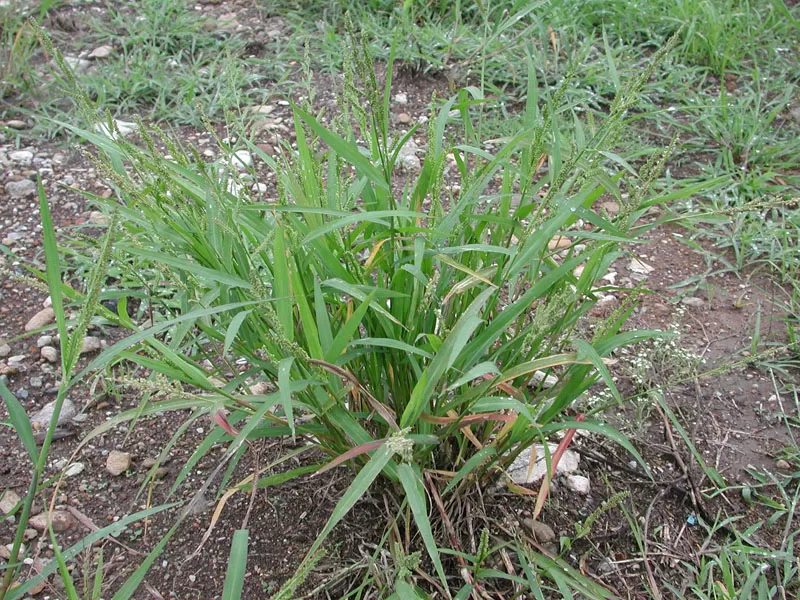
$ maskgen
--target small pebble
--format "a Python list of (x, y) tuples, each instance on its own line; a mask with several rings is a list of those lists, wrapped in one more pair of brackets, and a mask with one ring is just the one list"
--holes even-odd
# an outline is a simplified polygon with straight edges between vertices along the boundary
[(546, 544), (556, 539), (556, 532), (548, 525), (539, 521), (534, 521), (528, 518), (527, 518), (522, 521), (531, 531), (535, 540), (541, 544)]
[(582, 495), (588, 495), (590, 492), (590, 481), (587, 477), (579, 475), (569, 475), (566, 479), (566, 487), (575, 492)]
[(112, 476), (118, 476), (124, 473), (131, 466), (131, 457), (130, 453), (116, 450), (112, 450), (108, 455), (106, 463), (106, 469)]
[(43, 346), (40, 351), (42, 357), (46, 360), (51, 363), (55, 363), (58, 359), (58, 353), (57, 349), (51, 346)]

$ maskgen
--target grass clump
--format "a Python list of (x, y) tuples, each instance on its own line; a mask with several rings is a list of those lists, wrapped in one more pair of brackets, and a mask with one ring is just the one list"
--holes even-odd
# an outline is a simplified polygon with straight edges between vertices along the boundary
[(172, 125), (202, 125), (200, 115), (219, 117), (227, 110), (235, 109), (259, 79), (256, 75), (247, 73), (244, 64), (245, 42), (233, 33), (218, 32), (216, 23), (181, 0), (147, 0), (135, 3), (120, 3), (111, 8), (108, 19), (94, 24), (96, 43), (112, 45), (114, 50), (108, 59), (98, 61), (91, 74), (80, 78), (80, 85), (95, 102), (116, 116), (135, 115), (158, 122), (168, 119)]
[(17, 93), (31, 91), (35, 86), (30, 66), (38, 45), (37, 26), (43, 23), (48, 14), (63, 3), (58, 0), (47, 0), (34, 5), (23, 0), (12, 0), (0, 6), (0, 100)]
[[(595, 599), (611, 595), (565, 561), (541, 554), (521, 541), (482, 535), (477, 550), (470, 554), (450, 520), (474, 490), (494, 489), (519, 451), (560, 431), (584, 428), (604, 434), (636, 455), (630, 442), (602, 422), (575, 413), (588, 390), (621, 403), (609, 369), (612, 355), (637, 357), (631, 374), (640, 392), (697, 376), (698, 359), (655, 332), (623, 332), (633, 301), (592, 329), (581, 326), (605, 286), (600, 279), (631, 242), (656, 225), (640, 219), (664, 198), (652, 190), (673, 184), (658, 179), (671, 156), (695, 162), (700, 151), (712, 155), (690, 191), (705, 193), (700, 235), (717, 235), (734, 249), (737, 270), (760, 260), (785, 276), (790, 335), (795, 348), (798, 296), (796, 261), (797, 219), (789, 204), (796, 140), (785, 112), (792, 91), (780, 90), (751, 64), (765, 56), (772, 36), (790, 36), (777, 3), (730, 2), (724, 15), (707, 2), (667, 2), (437, 3), (335, 3), (322, 8), (317, 30), (279, 42), (311, 59), (321, 46), (344, 73), (340, 117), (325, 121), (310, 102), (293, 110), (296, 146), (284, 145), (276, 159), (258, 150), (243, 131), (220, 146), (222, 157), (213, 163), (155, 129), (142, 128), (141, 146), (73, 128), (101, 150), (99, 164), (117, 195), (106, 207), (120, 216), (107, 272), (115, 289), (89, 294), (87, 311), (133, 331), (79, 374), (65, 364), (65, 390), (91, 371), (142, 392), (146, 402), (89, 434), (162, 412), (192, 410), (169, 444), (173, 446), (197, 419), (208, 418), (216, 425), (178, 475), (171, 496), (211, 446), (227, 444), (221, 463), (180, 515), (209, 502), (214, 476), (226, 468), (217, 500), (220, 511), (231, 494), (246, 494), (315, 472), (350, 466), (352, 480), (302, 566), (277, 597), (291, 597), (310, 575), (332, 531), (361, 498), (379, 488), (397, 508), (376, 551), (391, 557), (384, 572), (366, 574), (358, 592), (385, 597), (459, 596), (510, 589), (538, 597), (566, 590)], [(239, 41), (209, 33), (194, 12), (177, 0), (147, 0), (144, 20), (131, 19), (125, 4), (98, 28), (97, 44), (111, 42), (118, 53), (76, 84), (115, 115), (147, 112), (151, 120), (193, 124), (237, 106), (254, 79), (241, 64)], [(723, 597), (771, 583), (754, 564), (756, 545), (738, 538), (699, 564), (686, 566), (695, 580), (679, 593)], [(394, 62), (449, 73), (452, 97), (434, 100), (426, 126), (390, 132), (390, 91)], [(266, 437), (301, 441), (286, 456), (234, 483), (229, 477), (254, 440)], [(483, 108), (496, 101), (486, 91), (525, 102), (521, 114), (490, 127), (504, 137), (486, 146)], [(258, 202), (253, 188), (265, 171), (239, 159), (243, 151), (268, 167), (278, 184), (273, 201)], [(666, 151), (632, 151), (625, 136), (643, 122), (646, 135), (663, 136)], [(130, 598), (176, 528), (171, 529), (117, 595)], [(588, 536), (594, 521), (623, 502), (621, 494), (590, 515), (563, 548)], [(764, 561), (787, 581), (796, 574), (790, 548)], [(249, 544), (244, 525), (232, 541), (231, 554), (242, 565)], [(612, 219), (593, 207), (600, 196), (612, 197), (621, 209)], [(514, 562), (520, 576), (497, 573), (491, 562), (498, 555)], [(230, 570), (225, 594), (239, 595), (244, 570)], [(79, 304), (85, 297), (50, 276), (51, 286)], [(753, 209), (765, 206), (777, 227), (765, 228)], [(386, 81), (378, 79), (371, 59), (386, 57)], [(655, 66), (672, 48), (677, 59), (656, 75)], [(116, 314), (97, 306), (99, 299), (120, 298)], [(624, 348), (650, 338), (645, 357)], [(277, 474), (270, 470), (300, 456), (306, 461)], [(772, 76), (787, 67), (780, 53), (768, 67)], [(345, 13), (372, 35), (354, 36)], [(725, 88), (733, 71), (742, 84), (734, 94)], [(129, 316), (131, 296), (144, 301), (138, 315)], [(680, 190), (664, 194), (673, 201), (690, 197)], [(797, 496), (785, 501), (791, 523)], [(348, 35), (348, 52), (339, 51), (342, 35)], [(149, 379), (115, 374), (151, 372)], [(682, 145), (671, 136), (682, 129)]]
[[(421, 590), (417, 572), (446, 595), (502, 585), (502, 579), (463, 580), (439, 548), (458, 550), (458, 538), (438, 538), (449, 508), (468, 488), (503, 482), (503, 472), (521, 450), (564, 429), (586, 428), (609, 436), (636, 456), (633, 446), (607, 425), (571, 413), (572, 404), (598, 380), (620, 399), (607, 366), (612, 352), (657, 332), (620, 332), (629, 310), (585, 336), (578, 324), (595, 303), (597, 282), (621, 252), (621, 244), (649, 229), (638, 220), (657, 201), (649, 191), (670, 150), (654, 154), (637, 176), (617, 169), (611, 153), (620, 138), (622, 120), (671, 43), (656, 55), (650, 67), (619, 92), (605, 121), (596, 122), (577, 139), (563, 139), (559, 125), (566, 86), (539, 102), (533, 63), (528, 61), (528, 101), (523, 128), (494, 154), (457, 142), (474, 134), (469, 96), (456, 94), (433, 112), (424, 133), (425, 155), (418, 172), (398, 181), (399, 157), (419, 128), (395, 139), (389, 133), (390, 64), (385, 83), (377, 80), (366, 40), (353, 34), (345, 57), (344, 117), (328, 128), (307, 109), (293, 109), (297, 147), (274, 160), (243, 139), (240, 144), (268, 164), (277, 177), (279, 194), (276, 202), (257, 203), (247, 193), (255, 173), (241, 173), (241, 154), (229, 154), (213, 165), (165, 137), (142, 131), (144, 147), (91, 132), (79, 132), (102, 151), (101, 167), (115, 187), (121, 232), (113, 244), (115, 269), (142, 269), (143, 260), (163, 276), (162, 288), (173, 291), (172, 310), (157, 310), (151, 327), (138, 330), (121, 301), (115, 321), (138, 331), (94, 359), (87, 372), (113, 365), (123, 359), (153, 372), (151, 381), (122, 381), (148, 392), (147, 405), (111, 420), (115, 424), (159, 411), (193, 408), (193, 419), (205, 413), (218, 425), (200, 447), (227, 440), (230, 446), (217, 470), (239, 461), (251, 438), (288, 437), (307, 441), (290, 455), (317, 449), (327, 458), (275, 476), (255, 473), (230, 489), (243, 492), (350, 463), (356, 474), (309, 553), (314, 556), (334, 527), (375, 484), (394, 491), (404, 507), (396, 517), (417, 532), (410, 547), (400, 549), (398, 578), (382, 584), (398, 590)], [(620, 214), (611, 221), (593, 211), (593, 203), (607, 192), (620, 201)], [(241, 534), (231, 552), (246, 553), (246, 535)], [(256, 381), (266, 382), (267, 393), (247, 392)], [(539, 172), (544, 155), (551, 156), (547, 173)], [(178, 486), (192, 467), (187, 463), (174, 486)], [(195, 498), (201, 503), (213, 475)], [(581, 589), (576, 573), (564, 580)], [(430, 517), (433, 497), (441, 518)], [(133, 592), (141, 571), (124, 588)], [(546, 375), (553, 375), (557, 383), (545, 388)], [(171, 158), (156, 148), (161, 140)]]

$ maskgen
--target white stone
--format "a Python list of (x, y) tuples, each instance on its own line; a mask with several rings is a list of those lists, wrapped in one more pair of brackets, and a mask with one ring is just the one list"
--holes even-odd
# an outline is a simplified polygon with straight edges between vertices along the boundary
[(51, 345), (53, 341), (53, 337), (50, 335), (41, 335), (37, 340), (37, 348), (41, 348), (45, 346)]
[(56, 363), (58, 360), (58, 351), (55, 347), (47, 345), (49, 346), (44, 346), (40, 349), (40, 353), (43, 358), (50, 363)]
[(582, 495), (589, 495), (591, 487), (589, 478), (579, 475), (569, 475), (566, 479), (566, 487), (575, 492)]
[[(514, 483), (523, 484), (535, 483), (542, 479), (547, 471), (547, 465), (544, 447), (538, 444), (533, 447), (536, 453), (536, 459), (529, 476), (528, 472), (533, 450), (530, 447), (522, 451), (507, 470), (508, 474)], [(580, 455), (573, 451), (566, 450), (559, 461), (556, 472), (557, 475), (568, 475), (579, 469)], [(557, 447), (557, 444), (548, 444), (551, 458)]]
[(11, 352), (11, 348), (8, 344), (2, 343), (4, 344), (0, 344), (0, 358), (8, 356)]
[(252, 165), (253, 161), (252, 156), (250, 152), (246, 150), (241, 150), (234, 152), (230, 160), (230, 164), (240, 170), (245, 170)]
[(398, 152), (397, 163), (397, 167), (403, 172), (415, 174), (421, 172), (421, 161), (416, 155), (419, 150), (419, 148), (413, 139), (409, 139), (406, 143)]
[(88, 58), (105, 58), (109, 56), (113, 51), (113, 47), (107, 45), (103, 45), (94, 49), (88, 56)]
[(650, 273), (655, 269), (651, 266), (638, 259), (635, 258), (631, 260), (628, 266), (629, 270), (637, 274), (646, 275)]
[(80, 73), (86, 71), (91, 65), (91, 61), (77, 57), (69, 56), (64, 56), (64, 62), (73, 70)]
[(34, 156), (33, 152), (25, 150), (16, 150), (8, 153), (8, 158), (12, 161), (20, 164), (24, 166), (29, 166), (32, 162)]
[(91, 211), (88, 218), (88, 223), (96, 225), (107, 226), (110, 222), (108, 217), (104, 213), (100, 211)]
[(549, 389), (555, 386), (558, 382), (558, 378), (553, 375), (547, 375), (542, 371), (538, 370), (533, 373), (531, 382), (533, 386), (539, 386), (541, 383), (543, 388)]
[(80, 353), (85, 354), (98, 351), (102, 348), (101, 340), (99, 338), (91, 336), (87, 336), (83, 338)]
[(275, 107), (271, 105), (260, 105), (258, 106), (253, 106), (249, 108), (249, 111), (256, 114), (260, 114), (265, 115), (269, 114), (273, 112)]
[[(48, 427), (55, 408), (55, 401), (47, 404), (35, 414), (31, 416), (30, 420), (34, 430), (45, 429)], [(61, 426), (68, 423), (77, 413), (75, 405), (69, 398), (65, 398), (62, 405), (61, 411), (58, 418), (57, 425)]]
[(25, 331), (28, 332), (39, 329), (55, 321), (55, 313), (51, 306), (43, 309), (38, 312), (29, 320), (25, 326)]
[(124, 473), (131, 466), (131, 457), (130, 453), (114, 450), (108, 454), (106, 465), (106, 470), (114, 476), (118, 476)]
[(398, 104), (404, 105), (408, 103), (408, 97), (406, 93), (402, 92), (397, 94), (394, 97), (394, 102)]
[(77, 462), (68, 466), (64, 473), (65, 477), (73, 477), (78, 475), (84, 471), (85, 467), (84, 463)]
[(240, 184), (233, 180), (228, 180), (226, 184), (226, 191), (233, 196), (239, 197), (244, 188), (244, 186)]
[(35, 182), (28, 179), (23, 179), (19, 181), (10, 181), (5, 184), (5, 191), (8, 196), (13, 199), (17, 199), (35, 195), (37, 189), (37, 185)]
[(139, 127), (137, 123), (127, 122), (115, 119), (114, 122), (115, 126), (115, 130), (113, 131), (109, 128), (108, 124), (104, 122), (97, 122), (94, 127), (95, 132), (103, 134), (113, 139), (118, 139), (117, 130), (122, 137), (127, 137), (137, 131), (138, 131)]
[(7, 489), (0, 498), (0, 511), (4, 514), (8, 514), (11, 510), (15, 508), (20, 501), (21, 500), (19, 496), (15, 491), (11, 489)]

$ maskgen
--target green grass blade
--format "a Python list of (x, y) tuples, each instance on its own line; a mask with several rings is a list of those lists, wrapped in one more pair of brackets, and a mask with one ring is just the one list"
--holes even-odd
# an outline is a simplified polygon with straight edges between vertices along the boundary
[(156, 545), (130, 577), (126, 580), (124, 584), (113, 597), (112, 600), (129, 600), (135, 593), (152, 565), (164, 550), (168, 542), (177, 531), (182, 521), (183, 520), (179, 519), (172, 527), (159, 541)]
[(333, 336), (330, 319), (328, 312), (328, 307), (322, 292), (318, 277), (314, 276), (314, 304), (318, 334), (321, 346), (327, 348), (333, 343)]
[(350, 341), (350, 347), (362, 345), (399, 350), (406, 353), (416, 355), (430, 359), (433, 355), (426, 351), (396, 339), (388, 338), (361, 338)]
[(240, 327), (251, 311), (242, 311), (234, 316), (226, 331), (223, 349), (223, 354), (227, 354), (239, 331)]
[(363, 301), (340, 330), (326, 351), (323, 360), (336, 365), (338, 359), (358, 329), (375, 296), (374, 291)]
[(281, 360), (278, 366), (278, 384), (280, 400), (284, 410), (284, 414), (291, 432), (292, 439), (295, 440), (295, 425), (293, 415), (293, 409), (291, 393), (291, 386), (290, 373), (292, 365), (294, 361), (294, 357), (288, 357)]
[(483, 321), (478, 315), (482, 310), (487, 300), (494, 290), (490, 288), (485, 290), (478, 296), (473, 301), (460, 317), (426, 370), (412, 391), (411, 397), (402, 415), (400, 426), (405, 427), (415, 424), (440, 379), (453, 364), (466, 347), (472, 335)]
[(346, 141), (320, 124), (313, 116), (294, 106), (295, 113), (309, 126), (311, 130), (330, 146), (337, 154), (352, 164), (360, 173), (385, 192), (389, 192), (390, 188), (379, 169), (374, 166), (370, 160), (359, 151), (358, 147)]
[(5, 403), (11, 423), (32, 461), (33, 465), (37, 465), (38, 455), (35, 439), (29, 418), (25, 410), (14, 395), (10, 391), (3, 380), (0, 380), (0, 393)]
[(444, 589), (448, 588), (447, 582), (437, 546), (434, 538), (428, 514), (425, 492), (420, 473), (408, 463), (399, 464), (398, 471), (399, 478), (414, 516), (414, 520), (421, 535), (427, 551), (433, 563)]
[(388, 219), (398, 219), (402, 218), (427, 220), (430, 216), (415, 211), (405, 210), (376, 210), (357, 212), (327, 223), (314, 230), (304, 237), (301, 243), (306, 244), (333, 231), (351, 226), (355, 223), (364, 222), (373, 223), (389, 227), (390, 223)]
[(75, 376), (75, 380), (80, 379), (89, 372), (98, 370), (110, 364), (129, 348), (143, 341), (167, 330), (174, 325), (208, 316), (263, 303), (265, 300), (253, 300), (193, 311), (163, 322), (136, 333), (115, 343), (99, 355), (82, 371)]
[(241, 529), (234, 532), (229, 558), (228, 568), (226, 574), (222, 596), (222, 600), (238, 600), (242, 597), (242, 593), (247, 564), (249, 531), (246, 529)]
[(487, 461), (497, 455), (497, 449), (492, 446), (485, 446), (471, 457), (458, 471), (455, 476), (448, 484), (442, 493), (442, 497), (446, 495), (453, 489), (473, 471)]
[(616, 92), (621, 90), (622, 86), (616, 65), (613, 57), (613, 53), (608, 41), (608, 35), (604, 27), (602, 38), (603, 36), (604, 47), (610, 76)]
[(707, 465), (702, 455), (695, 445), (692, 441), (688, 433), (678, 420), (673, 412), (669, 407), (664, 399), (662, 394), (657, 390), (652, 390), (651, 394), (668, 417), (670, 421), (678, 432), (698, 464), (719, 489), (724, 489), (726, 485), (722, 475), (714, 468)]
[(584, 340), (576, 339), (571, 341), (578, 350), (578, 354), (576, 362), (581, 362), (587, 360), (591, 363), (600, 374), (614, 398), (621, 405), (623, 401), (621, 395), (617, 389), (612, 376), (608, 368), (599, 354), (593, 346)]
[(55, 559), (58, 565), (58, 570), (61, 581), (63, 583), (67, 596), (68, 600), (80, 600), (73, 580), (65, 559), (62, 553), (51, 524), (52, 523), (48, 523), (48, 530)]
[(335, 507), (327, 523), (308, 552), (309, 556), (314, 554), (321, 546), (332, 530), (347, 514), (350, 510), (366, 492), (392, 458), (393, 451), (385, 444), (376, 450), (372, 457), (358, 473)]
[(284, 236), (284, 229), (280, 227), (275, 230), (275, 237), (273, 245), (273, 281), (272, 281), (276, 312), (283, 331), (289, 341), (294, 341), (293, 306), (293, 300), (291, 296), (289, 269)]
[[(46, 278), (52, 301), (52, 307), (56, 317), (56, 321), (60, 339), (65, 343), (69, 338), (67, 329), (62, 297), (60, 293), (55, 293), (62, 288), (62, 278), (59, 261), (59, 256), (52, 217), (43, 186), (39, 177), (38, 183), (39, 205), (43, 231), (43, 241), (46, 264)], [(65, 360), (64, 354), (62, 351), (62, 369), (64, 368)]]
[(104, 561), (104, 555), (102, 547), (99, 551), (98, 558), (93, 584), (91, 600), (100, 600), (102, 592), (103, 577), (104, 573), (103, 569)]
[(301, 275), (297, 269), (292, 269), (290, 274), (293, 290), (293, 298), (297, 305), (299, 316), (299, 322), (302, 326), (302, 330), (305, 335), (308, 352), (312, 358), (318, 359), (322, 359), (323, 353), (317, 325), (310, 307)]

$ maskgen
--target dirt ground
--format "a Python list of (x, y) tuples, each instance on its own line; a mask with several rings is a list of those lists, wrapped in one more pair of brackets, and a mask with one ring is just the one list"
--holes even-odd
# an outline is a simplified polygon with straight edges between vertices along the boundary
[[(780, 396), (767, 372), (750, 363), (751, 339), (760, 316), (761, 343), (783, 340), (779, 288), (762, 273), (708, 277), (703, 287), (681, 298), (691, 287), (674, 287), (706, 271), (705, 257), (685, 242), (689, 232), (677, 226), (659, 226), (646, 235), (649, 244), (637, 247), (639, 261), (653, 270), (643, 274), (631, 268), (632, 255), (616, 263), (614, 286), (631, 287), (641, 282), (646, 289), (628, 327), (679, 331), (681, 348), (702, 359), (699, 374), (667, 389), (666, 398), (706, 460), (732, 484), (752, 481), (747, 468), (775, 470), (780, 450), (790, 442), (781, 415)], [(172, 494), (168, 493), (179, 470), (213, 426), (208, 420), (193, 421), (166, 455), (154, 480), (147, 473), (188, 415), (173, 415), (146, 420), (131, 430), (120, 425), (93, 439), (73, 456), (84, 434), (121, 412), (137, 406), (140, 398), (132, 391), (104, 389), (102, 373), (69, 392), (80, 412), (71, 436), (54, 441), (47, 474), (51, 476), (77, 461), (84, 467), (81, 473), (63, 479), (55, 502), (73, 516), (71, 527), (57, 535), (62, 548), (70, 546), (96, 528), (148, 507), (191, 498), (217, 466), (219, 453), (210, 452)], [(764, 516), (744, 504), (736, 489), (708, 500), (693, 498), (693, 491), (711, 488), (659, 411), (643, 401), (606, 409), (605, 417), (627, 433), (657, 476), (652, 483), (622, 450), (595, 436), (578, 437), (574, 447), (582, 454), (581, 473), (591, 479), (592, 491), (582, 498), (558, 485), (541, 518), (560, 535), (572, 536), (575, 522), (582, 520), (616, 492), (628, 490), (631, 510), (648, 525), (659, 551), (652, 556), (650, 567), (661, 577), (679, 577), (674, 567), (680, 560), (693, 561), (704, 534), (690, 523), (698, 509), (711, 517), (721, 510), (755, 520)], [(213, 599), (221, 596), (232, 532), (247, 521), (251, 542), (244, 598), (266, 598), (291, 576), (325, 522), (351, 475), (344, 469), (315, 478), (304, 477), (268, 491), (232, 497), (203, 547), (200, 542), (211, 521), (211, 509), (187, 517), (150, 571), (135, 598)], [(6, 182), (42, 174), (57, 228), (67, 236), (98, 231), (96, 210), (76, 189), (100, 195), (111, 193), (81, 147), (58, 140), (42, 142), (0, 134), (0, 153), (5, 159), (0, 177), (0, 268), (23, 276), (22, 264), (42, 264), (42, 242), (36, 198), (10, 198), (1, 191)], [(9, 356), (0, 359), (9, 387), (30, 415), (54, 398), (59, 369), (41, 357), (36, 337), (24, 336), (24, 325), (44, 304), (47, 293), (24, 279), (4, 275), (0, 284), (0, 338), (10, 344)], [(565, 559), (624, 597), (641, 597), (646, 565), (634, 559), (636, 545), (628, 522), (617, 509), (604, 513), (591, 533), (566, 552)], [(336, 597), (366, 567), (375, 548), (369, 545), (382, 535), (388, 500), (378, 494), (360, 504), (336, 531), (328, 554), (304, 588), (315, 597), (327, 596), (313, 587), (350, 566), (350, 576), (327, 597)], [(105, 580), (110, 590), (117, 589), (174, 523), (179, 507), (138, 523), (82, 554), (75, 569), (92, 575), (100, 550), (104, 556)], [(533, 506), (531, 501), (500, 489), (486, 494), (474, 528), (488, 527), (499, 539), (520, 531)], [(399, 71), (392, 94), (407, 93), (408, 103), (391, 107), (395, 121), (427, 115), (432, 91), (448, 95), (448, 80)], [(3, 426), (0, 430), (0, 492), (9, 488), (24, 496), (31, 467), (13, 429)], [(235, 482), (286, 453), (288, 445), (261, 439), (245, 456), (230, 481)], [(290, 108), (275, 101), (270, 126), (256, 141), (274, 148), (280, 139), (290, 140)], [(249, 1), (204, 4), (211, 14), (227, 15), (239, 11), (238, 23), (256, 23)], [(114, 450), (130, 452), (133, 463), (118, 477), (106, 470), (107, 455)], [(212, 137), (205, 131), (181, 129), (181, 140), (213, 153)], [(320, 75), (317, 102), (332, 111), (336, 109), (333, 81)], [(58, 8), (50, 26), (81, 21), (80, 8)], [(631, 393), (638, 391), (622, 356), (616, 373), (621, 389)], [(47, 539), (38, 535), (29, 541), (34, 558), (53, 558)], [(58, 579), (51, 577), (37, 598), (65, 598)], [(125, 334), (111, 326), (89, 332), (110, 345)], [(14, 522), (0, 522), (0, 546), (12, 542)], [(653, 377), (663, 377), (679, 367), (662, 356)], [(28, 165), (8, 159), (13, 150), (30, 150), (34, 156)], [(760, 531), (768, 548), (780, 543), (780, 529)], [(266, 28), (256, 24), (242, 31), (257, 43)], [(266, 198), (275, 193), (273, 182), (265, 176)], [(625, 292), (611, 292), (610, 305), (623, 300)], [(274, 474), (290, 467), (284, 464), (271, 469)], [(9, 357), (22, 357), (11, 369)], [(469, 533), (459, 532), (468, 545)], [(397, 121), (398, 132), (408, 126)]]

